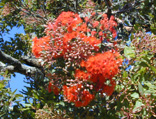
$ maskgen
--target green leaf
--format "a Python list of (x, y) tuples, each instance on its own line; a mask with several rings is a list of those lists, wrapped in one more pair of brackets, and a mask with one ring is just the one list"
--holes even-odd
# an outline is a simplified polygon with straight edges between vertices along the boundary
[(19, 110), (23, 111), (30, 110), (30, 108), (22, 108)]
[(5, 87), (4, 82), (4, 80), (3, 80), (1, 81), (0, 82), (0, 89), (3, 89)]
[(127, 71), (124, 71), (123, 74), (123, 78), (129, 77), (128, 76), (128, 75)]
[(135, 30), (138, 30), (139, 26), (139, 24), (135, 24), (134, 27)]
[(147, 67), (148, 67), (148, 64), (146, 62), (142, 62), (141, 61), (140, 66)]
[(17, 90), (18, 89), (14, 90), (15, 91), (11, 93), (14, 95)]
[(138, 99), (135, 104), (134, 109), (133, 107), (133, 112), (134, 112), (140, 109), (138, 108), (142, 106), (142, 104), (143, 104), (141, 99)]
[(143, 83), (147, 86), (148, 86), (149, 89), (145, 91), (145, 94), (152, 94), (154, 97), (156, 94), (156, 85), (151, 83), (152, 82), (147, 82)]
[(39, 99), (38, 95), (34, 93), (33, 96), (36, 98), (34, 99)]
[(150, 13), (149, 12), (149, 16), (152, 18), (154, 18), (154, 15)]
[(54, 69), (52, 69), (51, 73), (55, 73), (57, 71)]
[(25, 107), (31, 107), (31, 104), (24, 104)]
[(140, 82), (138, 82), (138, 86), (139, 92), (142, 96), (144, 93), (144, 91), (142, 85), (141, 86)]
[(56, 105), (66, 106), (65, 105), (65, 103), (61, 101), (62, 102), (57, 103)]
[(2, 117), (7, 113), (4, 113), (0, 115), (0, 117)]
[(15, 96), (16, 98), (21, 97), (23, 97), (23, 95), (21, 94), (16, 94)]
[(131, 94), (131, 97), (135, 98), (139, 98), (139, 94), (135, 92)]
[(133, 48), (131, 47), (129, 47), (125, 46), (124, 53), (125, 57), (129, 58), (128, 59), (136, 57), (135, 56), (135, 52)]
[(151, 68), (154, 72), (156, 75), (156, 68), (152, 66), (150, 66)]

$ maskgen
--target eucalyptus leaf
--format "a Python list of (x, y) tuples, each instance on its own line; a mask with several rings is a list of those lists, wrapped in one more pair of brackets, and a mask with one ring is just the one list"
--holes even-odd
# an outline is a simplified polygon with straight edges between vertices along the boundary
[(25, 107), (31, 107), (33, 105), (29, 104), (24, 104)]
[(135, 57), (135, 53), (134, 48), (125, 46), (124, 51), (125, 58), (126, 56), (128, 59), (133, 58)]
[(133, 107), (133, 112), (134, 112), (141, 109), (142, 104), (143, 104), (141, 99), (138, 99), (135, 104), (134, 109)]
[(138, 82), (138, 86), (139, 92), (142, 96), (144, 94), (144, 90), (140, 82)]
[(139, 94), (135, 92), (131, 94), (131, 97), (135, 98), (139, 98)]

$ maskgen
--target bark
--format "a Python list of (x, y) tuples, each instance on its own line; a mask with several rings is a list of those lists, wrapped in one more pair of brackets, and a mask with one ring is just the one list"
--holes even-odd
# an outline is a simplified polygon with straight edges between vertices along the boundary
[(37, 59), (31, 59), (27, 57), (26, 56), (21, 58), (21, 60), (22, 58), (24, 63), (25, 60), (26, 64), (22, 63), (21, 61), (7, 54), (0, 50), (0, 71), (5, 71), (7, 70), (12, 73), (13, 72), (17, 72), (27, 76), (33, 77), (37, 75), (42, 76), (40, 77), (44, 77), (44, 75), (43, 71), (41, 71), (42, 68), (41, 67), (37, 61)]

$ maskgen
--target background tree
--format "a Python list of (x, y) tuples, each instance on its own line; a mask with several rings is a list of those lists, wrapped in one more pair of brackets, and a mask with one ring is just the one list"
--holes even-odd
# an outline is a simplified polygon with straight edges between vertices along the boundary
[[(45, 0), (41, 1), (37, 0), (16, 0), (12, 1), (8, 0), (0, 0), (0, 26), (0, 31), (2, 37), (3, 33), (7, 33), (14, 27), (24, 26), (25, 34), (16, 34), (15, 37), (7, 41), (1, 37), (0, 41), (0, 68), (1, 72), (8, 72), (8, 76), (17, 72), (23, 74), (27, 77), (30, 87), (27, 87), (27, 90), (22, 92), (26, 95), (25, 100), (25, 106), (19, 103), (18, 102), (10, 112), (11, 116), (15, 113), (17, 117), (26, 118), (38, 118), (42, 113), (51, 118), (58, 118), (58, 116), (66, 118), (121, 118), (154, 118), (156, 110), (155, 105), (156, 99), (155, 101), (156, 84), (155, 80), (156, 68), (155, 53), (156, 55), (155, 24), (155, 11), (156, 5), (154, 0), (142, 0), (138, 1), (132, 0), (87, 0)], [(78, 108), (71, 104), (64, 101), (62, 95), (56, 95), (52, 92), (47, 91), (49, 80), (46, 76), (47, 70), (46, 68), (42, 66), (42, 61), (34, 57), (32, 53), (32, 40), (36, 35), (39, 39), (46, 35), (44, 31), (47, 24), (59, 16), (62, 11), (71, 11), (80, 14), (84, 12), (85, 10), (91, 12), (93, 11), (106, 13), (109, 19), (113, 15), (118, 25), (116, 29), (117, 33), (117, 47), (125, 60), (119, 74), (115, 76), (115, 78), (117, 85), (113, 95), (100, 98), (87, 107)], [(151, 31), (153, 35), (146, 35), (146, 31)], [(9, 115), (0, 115), (9, 118)], [(6, 105), (4, 101), (2, 101), (2, 105)], [(133, 42), (129, 45), (129, 41)], [(3, 85), (2, 88), (6, 88)], [(7, 99), (9, 97), (3, 97)], [(128, 69), (129, 67), (133, 68)]]

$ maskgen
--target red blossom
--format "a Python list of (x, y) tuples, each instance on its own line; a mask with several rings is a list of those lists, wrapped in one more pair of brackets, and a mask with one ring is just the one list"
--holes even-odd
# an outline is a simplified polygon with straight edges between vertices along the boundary
[(80, 80), (85, 80), (89, 79), (90, 74), (85, 72), (78, 69), (75, 71), (75, 78), (78, 78)]
[(94, 37), (85, 37), (83, 40), (83, 41), (88, 42), (90, 42), (88, 43), (94, 47), (94, 50), (97, 50), (95, 51), (99, 50), (99, 46), (98, 46), (101, 42), (101, 40), (100, 40), (93, 36)]
[[(109, 37), (111, 33), (114, 39), (117, 35), (115, 28), (117, 24), (113, 15), (108, 20), (107, 14), (103, 14), (101, 19), (97, 22), (93, 17), (97, 14), (93, 12), (90, 18), (86, 17), (84, 22), (79, 16), (79, 15), (72, 12), (62, 12), (53, 22), (49, 22), (45, 31), (47, 35), (39, 39), (36, 37), (33, 39), (34, 43), (32, 50), (33, 54), (38, 58), (43, 56), (42, 55), (50, 61), (54, 58), (55, 62), (60, 57), (64, 58), (64, 62), (69, 66), (73, 65), (75, 72), (74, 76), (75, 81), (79, 80), (82, 83), (73, 84), (69, 86), (63, 85), (63, 91), (64, 97), (67, 101), (72, 102), (78, 107), (86, 106), (94, 99), (94, 95), (89, 92), (90, 91), (83, 87), (84, 83), (88, 82), (93, 84), (93, 90), (97, 93), (106, 93), (109, 97), (113, 93), (116, 83), (112, 78), (119, 72), (119, 66), (121, 65), (122, 61), (119, 53), (113, 50), (108, 51), (103, 53), (99, 53), (99, 48), (100, 49), (99, 45), (105, 37)], [(56, 96), (60, 93), (60, 89), (55, 85), (49, 82), (48, 91), (51, 92), (53, 91)], [(79, 66), (84, 70), (77, 69)], [(110, 80), (109, 84), (105, 83)], [(42, 52), (46, 51), (46, 53)]]
[(63, 86), (64, 96), (69, 102), (71, 102), (75, 103), (75, 106), (78, 107), (86, 106), (94, 99), (94, 95), (93, 95), (88, 91), (82, 88), (82, 84), (77, 84), (77, 85), (69, 87), (68, 87), (65, 85)]
[(103, 34), (103, 32), (101, 30), (99, 33), (99, 36), (102, 36)]
[(39, 39), (36, 37), (33, 39), (34, 43), (34, 45), (32, 47), (32, 52), (37, 58), (41, 56), (41, 51), (45, 51), (49, 49), (50, 48), (49, 45), (50, 37), (48, 36), (44, 36), (46, 37), (43, 37)]
[(91, 15), (93, 16), (97, 13), (94, 12), (93, 11)]
[(103, 14), (102, 16), (104, 17), (100, 20), (101, 25), (100, 28), (102, 30), (108, 30), (112, 32), (113, 36), (114, 39), (117, 35), (117, 33), (114, 27), (118, 26), (117, 25), (117, 24), (113, 15), (112, 17), (111, 15), (110, 19), (108, 19), (107, 14)]
[[(94, 82), (98, 81), (102, 82), (106, 80), (104, 79), (110, 79), (115, 76), (118, 73), (119, 69), (120, 64), (121, 66), (122, 60), (119, 56), (120, 56), (118, 52), (114, 51), (108, 51), (104, 53), (99, 53), (94, 56), (90, 56), (87, 60), (87, 61), (84, 62), (84, 60), (81, 64), (81, 66), (86, 68), (86, 71), (92, 75), (90, 81), (91, 79)], [(92, 76), (96, 76), (99, 78), (95, 80)]]
[(48, 90), (49, 94), (50, 92), (54, 92), (55, 95), (58, 95), (60, 93), (60, 89), (50, 82), (49, 81)]
[(103, 91), (102, 89), (101, 93), (105, 93), (109, 96), (111, 96), (114, 91), (116, 84), (115, 80), (111, 79), (110, 80), (110, 84), (108, 85), (104, 84), (103, 87)]
[(99, 25), (99, 21), (95, 21), (93, 24), (93, 26), (94, 28), (98, 26)]
[(85, 22), (88, 22), (90, 20), (88, 19), (90, 18), (86, 17), (84, 18)]

